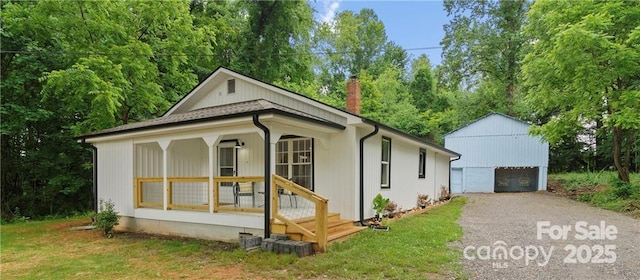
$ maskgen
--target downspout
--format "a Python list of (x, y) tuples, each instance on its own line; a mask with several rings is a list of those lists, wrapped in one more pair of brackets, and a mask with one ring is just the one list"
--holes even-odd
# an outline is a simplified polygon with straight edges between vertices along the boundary
[(98, 155), (97, 147), (93, 146), (93, 153), (92, 158), (93, 166), (92, 164), (93, 170), (93, 186), (92, 190), (93, 194), (93, 204), (94, 212), (97, 213), (98, 211), (98, 192), (97, 194), (98, 186)]
[(359, 168), (360, 166), (359, 175), (360, 180), (359, 185), (359, 189), (360, 193), (359, 196), (360, 220), (360, 224), (364, 224), (364, 141), (378, 133), (379, 129), (378, 125), (376, 123), (374, 126), (374, 131), (364, 136), (360, 139), (359, 154)]
[(270, 166), (271, 162), (270, 157), (270, 130), (259, 121), (259, 115), (255, 114), (253, 117), (253, 122), (255, 126), (261, 129), (264, 133), (264, 186), (265, 184), (264, 193), (265, 200), (264, 205), (264, 237), (267, 238), (270, 236), (270, 221), (271, 219), (270, 214), (271, 208), (270, 204), (271, 200), (271, 173)]
[(460, 154), (457, 158), (449, 160), (449, 176), (448, 191), (450, 195), (451, 193), (451, 163), (454, 161), (460, 160), (461, 156)]

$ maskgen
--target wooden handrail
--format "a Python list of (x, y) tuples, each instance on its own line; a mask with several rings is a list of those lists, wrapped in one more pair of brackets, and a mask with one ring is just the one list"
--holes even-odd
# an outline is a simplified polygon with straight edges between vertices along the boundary
[[(208, 183), (208, 177), (167, 177), (168, 183), (168, 209), (183, 209), (204, 210), (208, 209), (208, 206), (192, 205), (187, 205), (173, 204), (172, 195), (173, 183), (178, 182), (203, 182)], [(145, 207), (156, 207), (162, 208), (164, 203), (157, 203), (143, 202), (142, 187), (142, 183), (159, 182), (163, 182), (164, 178), (162, 177), (145, 177), (143, 178), (136, 178), (135, 193), (136, 193), (135, 206), (136, 208)], [(208, 188), (209, 192), (210, 190), (209, 186)]]
[[(271, 198), (272, 202), (271, 209), (273, 217), (296, 229), (301, 233), (318, 244), (319, 251), (322, 252), (326, 251), (328, 234), (327, 232), (328, 218), (328, 211), (327, 207), (328, 203), (328, 199), (307, 189), (304, 187), (273, 173), (272, 178)], [(308, 200), (315, 204), (315, 233), (312, 232), (299, 225), (295, 222), (278, 213), (278, 186)]]
[(264, 176), (217, 176), (213, 177), (214, 181), (214, 197), (213, 206), (214, 212), (224, 211), (233, 212), (244, 212), (259, 213), (263, 213), (264, 209), (254, 208), (235, 208), (237, 207), (229, 208), (220, 208), (220, 196), (217, 194), (220, 194), (220, 183), (236, 183), (259, 182), (264, 182)]

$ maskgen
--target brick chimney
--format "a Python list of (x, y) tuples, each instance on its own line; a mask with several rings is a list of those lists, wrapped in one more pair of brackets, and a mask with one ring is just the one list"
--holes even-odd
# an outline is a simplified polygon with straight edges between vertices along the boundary
[(360, 114), (360, 98), (361, 100), (360, 85), (356, 75), (352, 75), (347, 82), (346, 97), (346, 111), (358, 115)]

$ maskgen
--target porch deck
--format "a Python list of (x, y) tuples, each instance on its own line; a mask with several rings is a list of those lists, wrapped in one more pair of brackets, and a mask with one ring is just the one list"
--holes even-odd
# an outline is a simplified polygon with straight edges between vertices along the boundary
[[(135, 187), (136, 199), (136, 208), (150, 208), (154, 209), (192, 211), (213, 213), (224, 212), (243, 213), (257, 215), (265, 213), (265, 194), (264, 177), (237, 177), (225, 176), (223, 177), (199, 177), (137, 178)], [(341, 220), (339, 214), (328, 215), (327, 210), (327, 199), (305, 188), (277, 175), (273, 175), (271, 187), (271, 218), (272, 232), (288, 234), (292, 239), (310, 241), (316, 243), (316, 250), (324, 252), (329, 241), (345, 238), (361, 229), (354, 228), (352, 220)], [(328, 237), (329, 232), (334, 235)]]

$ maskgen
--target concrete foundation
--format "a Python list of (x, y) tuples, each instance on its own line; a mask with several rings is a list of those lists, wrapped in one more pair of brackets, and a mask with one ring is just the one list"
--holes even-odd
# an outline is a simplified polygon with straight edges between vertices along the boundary
[(135, 218), (121, 215), (119, 224), (115, 229), (119, 231), (147, 233), (171, 236), (177, 236), (213, 240), (228, 242), (238, 243), (238, 237), (241, 232), (251, 233), (255, 236), (262, 236), (264, 232), (263, 229), (204, 224), (183, 222), (155, 220), (139, 218)]

